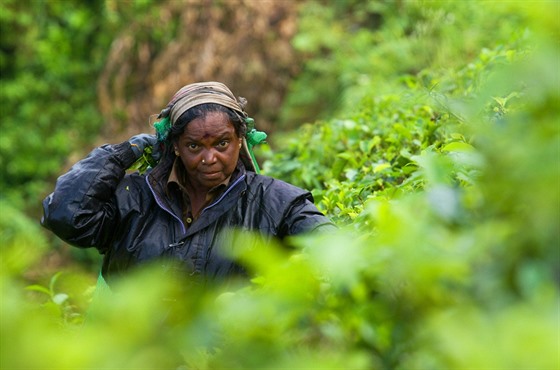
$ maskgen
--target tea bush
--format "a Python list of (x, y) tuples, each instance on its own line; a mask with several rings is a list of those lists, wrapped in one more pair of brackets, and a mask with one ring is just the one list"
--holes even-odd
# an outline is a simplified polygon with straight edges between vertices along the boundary
[[(397, 88), (397, 93), (378, 95), (367, 95), (350, 115), (343, 119), (336, 119), (305, 125), (296, 136), (280, 149), (274, 158), (265, 164), (266, 172), (313, 191), (321, 208), (338, 222), (349, 223), (363, 210), (364, 201), (372, 197), (386, 196), (390, 198), (399, 193), (405, 193), (421, 189), (426, 181), (453, 183), (457, 185), (472, 184), (477, 171), (477, 154), (472, 145), (472, 138), (463, 127), (467, 125), (462, 107), (458, 104), (474, 99), (479, 92), (477, 87), (495, 66), (524, 56), (527, 50), (515, 46), (519, 41), (514, 39), (511, 46), (498, 45), (494, 50), (484, 49), (478, 57), (466, 66), (457, 69), (437, 73), (432, 70), (423, 70), (416, 76), (403, 76), (401, 80), (406, 84), (406, 89)], [(488, 107), (481, 107), (478, 119), (488, 120), (503, 114), (509, 96), (488, 101)], [(433, 159), (446, 162), (448, 166), (440, 171), (432, 166)], [(518, 86), (511, 86), (509, 98), (518, 95)]]

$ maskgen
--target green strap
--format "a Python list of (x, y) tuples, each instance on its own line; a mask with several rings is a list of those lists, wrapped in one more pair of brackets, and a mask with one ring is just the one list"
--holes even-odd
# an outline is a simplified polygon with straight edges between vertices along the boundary
[(248, 151), (250, 155), (257, 174), (260, 173), (260, 169), (256, 160), (253, 150), (254, 146), (265, 142), (267, 135), (265, 132), (256, 130), (254, 127), (254, 118), (248, 117), (244, 120), (246, 120), (248, 132), (247, 132), (246, 136)]
[(111, 289), (110, 288), (103, 277), (100, 270), (98, 277), (95, 291), (94, 295), (94, 299), (99, 297), (106, 296), (112, 293)]
[(113, 293), (111, 289), (106, 282), (102, 275), (100, 270), (98, 277), (96, 286), (91, 301), (87, 310), (85, 314), (85, 321), (88, 322), (88, 321), (95, 320), (97, 316), (96, 312), (98, 311), (100, 302), (112, 297)]

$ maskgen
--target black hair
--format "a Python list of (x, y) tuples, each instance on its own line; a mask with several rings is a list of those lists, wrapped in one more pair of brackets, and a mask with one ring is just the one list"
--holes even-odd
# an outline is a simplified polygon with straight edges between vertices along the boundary
[(221, 112), (226, 114), (229, 120), (233, 125), (237, 136), (241, 138), (245, 136), (247, 128), (246, 122), (242, 116), (233, 110), (219, 104), (211, 103), (205, 103), (193, 107), (182, 113), (170, 130), (169, 135), (171, 142), (177, 141), (180, 135), (182, 135), (188, 123), (189, 123), (195, 119), (200, 118), (204, 119), (209, 113), (217, 112)]

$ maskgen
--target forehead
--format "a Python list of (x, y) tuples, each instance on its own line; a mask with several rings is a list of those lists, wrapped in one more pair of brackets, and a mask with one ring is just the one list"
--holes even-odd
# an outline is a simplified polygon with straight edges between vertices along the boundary
[(211, 137), (218, 137), (229, 134), (235, 134), (235, 128), (225, 113), (221, 112), (210, 112), (206, 114), (206, 116), (197, 118), (188, 123), (186, 126), (182, 137), (192, 139), (201, 139)]

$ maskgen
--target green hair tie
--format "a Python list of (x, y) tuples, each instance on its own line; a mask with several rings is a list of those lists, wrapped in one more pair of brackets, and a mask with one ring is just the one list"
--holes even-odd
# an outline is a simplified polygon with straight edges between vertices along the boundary
[(154, 123), (154, 126), (156, 133), (158, 141), (162, 142), (166, 140), (169, 134), (171, 127), (171, 122), (168, 116)]

